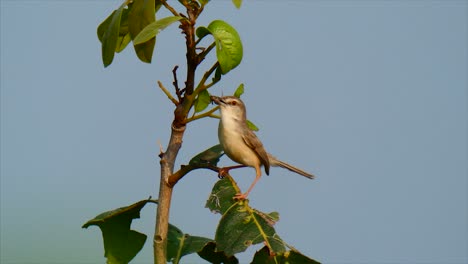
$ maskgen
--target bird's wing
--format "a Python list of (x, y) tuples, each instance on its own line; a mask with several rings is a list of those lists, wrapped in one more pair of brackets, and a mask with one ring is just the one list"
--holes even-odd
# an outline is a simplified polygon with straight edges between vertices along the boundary
[(255, 134), (255, 133), (248, 129), (246, 133), (242, 136), (245, 143), (256, 153), (259, 158), (265, 169), (266, 174), (269, 175), (270, 162), (269, 161), (268, 155), (264, 148), (262, 143), (261, 142)]

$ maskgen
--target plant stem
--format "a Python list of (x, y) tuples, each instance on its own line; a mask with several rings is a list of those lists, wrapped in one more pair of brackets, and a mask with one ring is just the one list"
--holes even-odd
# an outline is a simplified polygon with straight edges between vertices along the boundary
[[(173, 174), (175, 161), (182, 144), (182, 141), (186, 126), (186, 118), (193, 104), (194, 98), (192, 94), (194, 90), (195, 73), (200, 61), (196, 53), (195, 36), (195, 26), (196, 19), (201, 9), (195, 9), (184, 2), (187, 9), (188, 20), (182, 20), (180, 28), (186, 36), (186, 43), (187, 75), (184, 88), (185, 92), (182, 98), (177, 102), (173, 120), (171, 134), (168, 146), (166, 152), (160, 154), (161, 176), (159, 194), (159, 202), (157, 210), (154, 239), (154, 264), (161, 264), (167, 263), (166, 255), (168, 227), (173, 185), (169, 185), (168, 181), (169, 177)], [(164, 0), (163, 5), (176, 16), (177, 12)], [(180, 91), (175, 81), (176, 91), (179, 91), (178, 97), (180, 97)], [(175, 100), (170, 100), (175, 103)], [(173, 74), (175, 75), (175, 68)]]
[(195, 116), (195, 115), (190, 118), (187, 119), (186, 122), (187, 123), (191, 122), (198, 119), (206, 117), (210, 117), (214, 115), (212, 114), (219, 109), (219, 106), (217, 106), (212, 109), (202, 114), (198, 115)]
[(156, 222), (154, 240), (154, 263), (159, 264), (166, 263), (166, 258), (167, 238), (169, 219), (169, 213), (171, 202), (173, 187), (168, 184), (168, 177), (173, 174), (175, 160), (181, 147), (183, 135), (185, 130), (185, 126), (179, 127), (175, 127), (173, 124), (170, 140), (166, 152), (162, 154), (162, 157), (160, 161), (161, 167), (161, 174), (159, 194), (159, 203), (157, 209)]

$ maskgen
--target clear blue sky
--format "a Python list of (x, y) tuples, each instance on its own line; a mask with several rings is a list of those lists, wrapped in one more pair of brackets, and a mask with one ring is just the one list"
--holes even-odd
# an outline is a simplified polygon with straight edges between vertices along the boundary
[[(318, 179), (311, 181), (277, 167), (259, 182), (250, 197), (252, 206), (265, 211), (279, 211), (281, 218), (276, 230), (282, 237), (305, 254), (327, 263), (468, 263), (467, 176), (467, 61), (468, 1), (245, 1), (241, 10), (236, 10), (229, 1), (216, 0), (209, 4), (199, 26), (220, 18), (235, 26), (242, 37), (245, 52), (243, 63), (210, 92), (217, 94), (231, 94), (240, 83), (246, 84), (244, 97), (249, 118), (261, 128), (259, 135), (269, 152), (315, 174)], [(99, 213), (157, 195), (159, 172), (158, 141), (166, 146), (173, 107), (155, 85), (158, 79), (170, 88), (172, 80), (171, 69), (177, 64), (184, 70), (183, 38), (175, 27), (161, 33), (152, 65), (140, 63), (131, 48), (118, 55), (107, 70), (102, 65), (95, 27), (121, 2), (117, 1), (2, 0), (1, 5), (1, 232), (0, 263), (104, 263), (101, 235), (97, 228), (81, 229), (82, 224)], [(203, 207), (217, 176), (212, 172), (201, 171), (188, 176), (176, 186), (170, 221), (186, 232), (212, 238), (219, 217)], [(177, 165), (186, 163), (193, 155), (217, 142), (217, 120), (211, 119), (189, 125)], [(134, 263), (151, 263), (155, 208), (149, 205), (133, 225), (134, 229), (149, 235), (149, 240)], [(253, 170), (244, 169), (232, 173), (245, 189), (253, 179)], [(254, 248), (239, 257), (244, 264), (251, 258)], [(197, 257), (187, 258), (185, 263), (196, 263)], [(233, 164), (225, 158), (222, 164)]]

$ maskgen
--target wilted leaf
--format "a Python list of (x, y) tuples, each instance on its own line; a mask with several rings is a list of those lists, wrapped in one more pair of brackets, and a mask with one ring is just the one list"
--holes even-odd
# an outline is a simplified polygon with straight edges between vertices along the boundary
[(185, 234), (179, 229), (173, 225), (169, 224), (168, 236), (167, 255), (167, 261), (170, 261), (174, 263), (178, 263), (183, 256), (201, 251), (208, 243), (213, 241), (212, 239)]
[(194, 109), (196, 113), (203, 111), (211, 102), (210, 95), (208, 91), (207, 90), (203, 90), (203, 91), (199, 93), (194, 103)]
[(108, 263), (127, 263), (131, 261), (142, 248), (146, 240), (146, 235), (130, 229), (132, 220), (140, 217), (140, 210), (151, 200), (143, 200), (129, 206), (124, 207), (102, 213), (85, 223), (82, 227), (87, 228), (93, 225), (99, 226), (102, 232), (104, 243), (105, 255)]
[(240, 98), (240, 97), (244, 92), (244, 84), (240, 84), (234, 93), (233, 97), (234, 96), (238, 98)]
[(237, 264), (239, 263), (238, 259), (234, 256), (228, 256), (223, 252), (216, 251), (216, 243), (212, 242), (209, 242), (202, 250), (198, 252), (198, 255), (202, 258), (206, 260), (211, 263), (220, 264), (220, 263), (227, 264)]
[[(155, 13), (161, 4), (162, 3), (158, 3), (155, 7), (155, 0), (134, 0), (133, 3), (132, 8), (129, 14), (129, 31), (132, 39), (135, 39), (138, 34), (148, 25), (155, 21)], [(135, 51), (139, 59), (144, 62), (151, 63), (152, 56), (156, 41), (154, 37), (143, 43), (134, 46)]]
[(154, 37), (161, 31), (170, 25), (184, 18), (177, 16), (170, 16), (172, 17), (168, 17), (157, 20), (148, 25), (135, 37), (134, 42), (135, 45), (143, 43), (153, 38)]
[(190, 160), (189, 164), (192, 165), (204, 165), (208, 164), (214, 166), (216, 166), (219, 161), (220, 158), (224, 153), (222, 146), (218, 144), (198, 154)]

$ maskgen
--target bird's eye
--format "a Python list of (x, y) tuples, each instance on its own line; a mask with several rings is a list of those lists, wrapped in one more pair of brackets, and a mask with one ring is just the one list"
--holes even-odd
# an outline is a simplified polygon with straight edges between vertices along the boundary
[(229, 103), (233, 106), (236, 106), (237, 104), (237, 102), (235, 101), (233, 101)]

